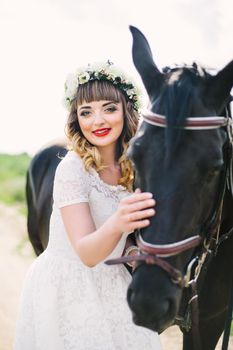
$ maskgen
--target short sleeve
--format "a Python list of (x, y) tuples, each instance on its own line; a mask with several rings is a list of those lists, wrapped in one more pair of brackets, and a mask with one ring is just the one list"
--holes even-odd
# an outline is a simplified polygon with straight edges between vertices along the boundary
[(56, 170), (55, 175), (53, 193), (54, 204), (59, 208), (70, 205), (84, 202), (88, 202), (89, 192), (89, 173), (85, 170), (84, 165), (81, 159), (77, 156), (72, 156), (66, 155), (59, 164)]

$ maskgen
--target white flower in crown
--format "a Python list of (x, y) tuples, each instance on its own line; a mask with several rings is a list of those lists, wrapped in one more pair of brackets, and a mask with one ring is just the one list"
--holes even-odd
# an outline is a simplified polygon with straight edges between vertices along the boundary
[(62, 102), (63, 105), (69, 112), (71, 108), (71, 105), (72, 99), (71, 99), (68, 97), (64, 96)]
[(94, 71), (94, 76), (98, 79), (100, 74), (99, 70), (98, 72), (97, 70), (95, 73)]
[(107, 80), (109, 81), (123, 91), (124, 93), (132, 103), (135, 110), (139, 111), (138, 110), (140, 107), (140, 103), (139, 98), (140, 92), (136, 87), (132, 80), (128, 80), (122, 73), (118, 71), (112, 63), (110, 61), (103, 63), (97, 63), (91, 66), (89, 65), (85, 68), (77, 70), (75, 74), (70, 74), (67, 78), (65, 84), (65, 90), (64, 103), (66, 108), (70, 111), (71, 104), (75, 97), (79, 86), (95, 79), (100, 80)]
[(125, 81), (126, 80), (122, 72), (120, 72), (112, 65), (111, 65), (107, 67), (108, 74), (114, 77), (114, 79), (117, 77), (119, 77), (121, 81)]
[(79, 84), (84, 84), (88, 82), (90, 78), (90, 74), (88, 72), (84, 72), (78, 76), (78, 80)]
[(116, 76), (112, 73), (108, 73), (107, 76), (110, 81), (114, 81), (115, 77)]
[(130, 89), (126, 91), (127, 95), (130, 97), (128, 98), (133, 98), (134, 95), (136, 95), (136, 93), (135, 89)]
[(68, 99), (72, 100), (75, 96), (77, 89), (79, 85), (78, 78), (75, 74), (69, 74), (66, 80), (65, 85), (65, 97)]

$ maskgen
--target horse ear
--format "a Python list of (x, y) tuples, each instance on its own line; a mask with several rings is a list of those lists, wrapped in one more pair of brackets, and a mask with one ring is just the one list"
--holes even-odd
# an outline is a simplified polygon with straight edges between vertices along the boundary
[(158, 69), (153, 60), (152, 53), (148, 42), (144, 35), (139, 31), (136, 27), (130, 26), (130, 30), (132, 34), (133, 38), (133, 46), (132, 51), (133, 61), (136, 68), (141, 77), (145, 87), (149, 96), (150, 97), (154, 96), (160, 88), (163, 81), (163, 75)]
[(230, 92), (233, 86), (233, 60), (228, 64), (220, 71), (214, 76), (210, 77), (207, 82), (207, 94), (206, 99), (207, 103), (213, 106), (217, 112), (218, 113), (222, 111), (222, 110), (225, 106), (230, 100)]

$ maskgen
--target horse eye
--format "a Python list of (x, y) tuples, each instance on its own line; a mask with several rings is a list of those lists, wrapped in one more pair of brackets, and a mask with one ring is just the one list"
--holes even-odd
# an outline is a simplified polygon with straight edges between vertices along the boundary
[(209, 171), (207, 176), (208, 180), (209, 180), (219, 175), (219, 174), (222, 169), (222, 164), (221, 166), (219, 165), (213, 168)]
[(210, 171), (209, 175), (214, 177), (214, 176), (218, 175), (219, 171), (219, 169), (214, 169)]

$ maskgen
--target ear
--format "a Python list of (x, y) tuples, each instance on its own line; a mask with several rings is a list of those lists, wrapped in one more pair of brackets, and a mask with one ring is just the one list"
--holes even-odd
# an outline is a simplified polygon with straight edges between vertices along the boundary
[(221, 112), (228, 102), (230, 102), (230, 92), (233, 86), (233, 60), (228, 64), (220, 71), (214, 76), (210, 77), (207, 82), (207, 94), (206, 98), (207, 104), (208, 104), (214, 107), (217, 113)]
[(157, 94), (163, 82), (163, 75), (158, 69), (153, 60), (152, 53), (150, 47), (146, 38), (136, 27), (130, 26), (130, 30), (132, 34), (133, 38), (133, 46), (132, 51), (133, 61), (136, 68), (141, 77), (148, 94), (150, 98)]

